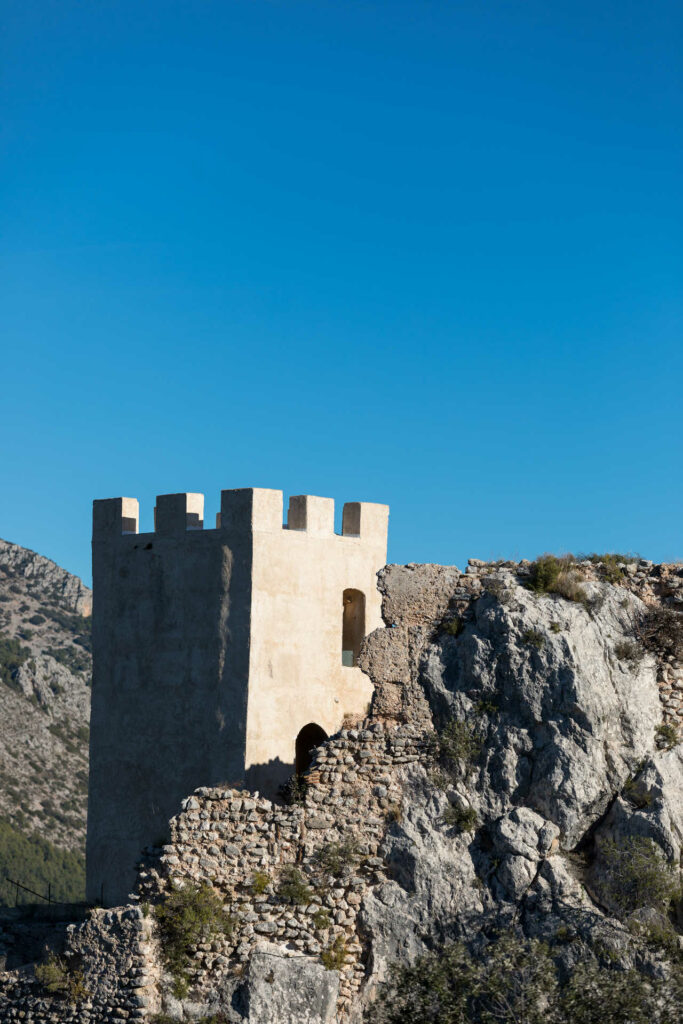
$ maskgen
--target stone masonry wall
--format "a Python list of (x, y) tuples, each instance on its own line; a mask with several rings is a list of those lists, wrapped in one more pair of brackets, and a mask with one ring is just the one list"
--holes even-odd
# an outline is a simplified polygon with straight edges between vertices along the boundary
[(49, 995), (34, 976), (33, 965), (0, 974), (0, 1020), (33, 1022), (37, 1024), (117, 1024), (145, 1020), (149, 1009), (156, 1009), (159, 972), (158, 951), (151, 920), (145, 919), (140, 908), (131, 906), (114, 910), (93, 909), (84, 925), (67, 925), (64, 958), (71, 968), (83, 972), (87, 998), (76, 1006), (61, 998)]
[[(171, 842), (165, 846), (157, 864), (141, 873), (140, 899), (157, 899), (175, 883), (207, 882), (222, 895), (237, 923), (233, 934), (199, 948), (193, 961), (193, 982), (200, 993), (209, 994), (227, 969), (238, 975), (260, 940), (280, 942), (301, 953), (317, 957), (337, 943), (343, 943), (338, 1009), (342, 1015), (349, 1007), (365, 974), (362, 937), (358, 931), (357, 916), (363, 891), (385, 879), (385, 866), (377, 851), (388, 827), (401, 813), (397, 769), (422, 757), (422, 732), (407, 724), (393, 731), (376, 721), (369, 728), (343, 731), (320, 748), (307, 778), (308, 786), (304, 806), (278, 807), (265, 799), (232, 790), (200, 789), (184, 802), (183, 812), (171, 822)], [(357, 853), (338, 879), (321, 870), (316, 856), (322, 847), (349, 839), (357, 843)], [(311, 899), (300, 905), (288, 903), (278, 894), (278, 885), (285, 867), (294, 865), (312, 891)], [(256, 872), (268, 874), (270, 881), (264, 894), (255, 894), (252, 883)]]

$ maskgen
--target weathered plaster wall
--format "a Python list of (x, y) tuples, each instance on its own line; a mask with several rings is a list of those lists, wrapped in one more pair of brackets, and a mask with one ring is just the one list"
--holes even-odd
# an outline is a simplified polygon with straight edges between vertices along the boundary
[(303, 495), (290, 501), (287, 529), (282, 530), (282, 492), (261, 491), (268, 516), (264, 528), (254, 531), (252, 586), (252, 612), (246, 758), (248, 778), (253, 787), (269, 794), (292, 772), (296, 736), (305, 725), (315, 721), (330, 736), (341, 728), (345, 715), (364, 713), (372, 696), (372, 683), (359, 667), (342, 665), (343, 590), (353, 588), (365, 594), (365, 634), (382, 625), (380, 595), (377, 589), (377, 573), (386, 562), (388, 507), (380, 505), (345, 505), (344, 535), (334, 534), (334, 500)]

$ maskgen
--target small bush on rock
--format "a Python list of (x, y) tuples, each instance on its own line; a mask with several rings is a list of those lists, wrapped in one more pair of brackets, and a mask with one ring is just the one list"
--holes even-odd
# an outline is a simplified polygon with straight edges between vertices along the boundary
[(18, 685), (15, 681), (16, 671), (29, 658), (30, 650), (22, 646), (16, 639), (6, 636), (0, 635), (0, 681), (13, 688), (18, 689)]
[(672, 901), (680, 896), (680, 877), (676, 868), (668, 864), (656, 843), (651, 839), (634, 835), (617, 842), (609, 839), (603, 843), (600, 850), (600, 860), (605, 870), (597, 885), (598, 895), (607, 903), (615, 907), (619, 916), (624, 917), (640, 908), (650, 907), (665, 913)]
[(453, 719), (445, 726), (439, 736), (439, 755), (448, 759), (470, 762), (474, 760), (481, 750), (482, 740), (475, 727), (470, 723)]
[(479, 958), (473, 957), (463, 943), (456, 943), (418, 959), (414, 964), (395, 967), (390, 981), (381, 994), (378, 1006), (372, 1010), (372, 1019), (383, 1024), (466, 1024), (470, 1022), (513, 1024), (547, 1024), (547, 1004), (554, 996), (557, 986), (555, 971), (546, 946), (538, 942), (527, 942), (510, 937), (504, 937), (486, 947)]
[(344, 966), (346, 962), (347, 953), (345, 941), (341, 936), (337, 936), (331, 945), (321, 953), (321, 961), (326, 970), (341, 970)]
[(450, 636), (455, 637), (459, 636), (462, 632), (464, 628), (464, 624), (461, 618), (457, 616), (455, 616), (441, 623), (443, 632)]
[(84, 1001), (89, 995), (85, 985), (83, 973), (79, 966), (51, 952), (46, 962), (35, 967), (35, 977), (48, 992), (75, 1004)]
[(682, 740), (676, 727), (670, 723), (664, 723), (657, 726), (655, 732), (656, 739), (668, 750), (672, 749)]
[(288, 806), (299, 805), (303, 805), (305, 801), (308, 785), (304, 778), (300, 775), (294, 774), (284, 783), (278, 788), (278, 795), (283, 802)]
[(642, 646), (633, 640), (626, 639), (617, 643), (614, 648), (614, 652), (617, 658), (621, 661), (625, 661), (635, 666), (641, 661), (645, 653)]
[(635, 779), (629, 779), (624, 785), (623, 794), (635, 807), (642, 809), (651, 805), (653, 800), (652, 795), (645, 787), (642, 783), (638, 783)]
[(454, 806), (450, 806), (444, 811), (443, 818), (446, 825), (456, 827), (461, 832), (471, 831), (475, 829), (478, 821), (478, 816), (475, 808), (462, 808)]
[(189, 989), (187, 974), (194, 948), (201, 942), (221, 934), (230, 935), (234, 928), (234, 920), (224, 908), (222, 899), (208, 884), (173, 889), (162, 903), (154, 907), (154, 914), (158, 926), (163, 958), (166, 966), (174, 978), (174, 995), (178, 998), (185, 998)]
[(594, 553), (592, 554), (579, 556), (581, 560), (587, 560), (593, 563), (596, 567), (601, 576), (605, 581), (613, 584), (617, 584), (623, 580), (625, 575), (622, 565), (632, 563), (638, 561), (638, 556), (628, 555), (624, 555), (617, 553), (612, 553), (598, 554)]
[(360, 857), (360, 849), (358, 843), (352, 838), (347, 836), (339, 842), (333, 842), (325, 844), (316, 852), (315, 857), (316, 866), (326, 875), (331, 875), (336, 878), (341, 878), (358, 864)]
[(313, 894), (311, 889), (306, 883), (299, 870), (292, 865), (288, 865), (282, 869), (280, 882), (278, 886), (277, 893), (280, 898), (288, 903), (296, 905), (301, 905), (313, 902)]
[(512, 601), (514, 596), (513, 589), (500, 579), (485, 580), (485, 592), (491, 594), (501, 605), (508, 606)]
[(263, 895), (271, 882), (271, 878), (267, 873), (260, 871), (256, 871), (252, 877), (251, 884), (252, 893), (256, 895)]
[(581, 578), (572, 555), (559, 557), (547, 554), (538, 558), (530, 567), (530, 579), (527, 587), (534, 592), (540, 594), (557, 595), (571, 601), (587, 605), (587, 595), (581, 584)]
[(527, 629), (522, 634), (522, 639), (525, 644), (535, 647), (538, 650), (542, 649), (545, 643), (545, 638), (540, 631), (533, 629)]
[(321, 931), (325, 930), (331, 926), (332, 920), (328, 911), (321, 908), (312, 915), (313, 924), (315, 929)]
[(442, 730), (433, 737), (430, 753), (436, 758), (442, 771), (433, 775), (433, 782), (444, 772), (447, 785), (448, 778), (460, 774), (469, 774), (483, 746), (483, 738), (477, 726), (467, 721), (451, 719)]

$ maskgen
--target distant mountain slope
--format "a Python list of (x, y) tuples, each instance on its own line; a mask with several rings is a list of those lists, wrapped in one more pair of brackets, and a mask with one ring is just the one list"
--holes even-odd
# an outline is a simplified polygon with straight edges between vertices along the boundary
[[(22, 547), (0, 540), (0, 817), (25, 834), (36, 833), (58, 846), (79, 854), (83, 852), (86, 816), (88, 757), (88, 730), (92, 665), (90, 634), (91, 591), (78, 579), (48, 559)], [(0, 903), (6, 894), (0, 890)]]

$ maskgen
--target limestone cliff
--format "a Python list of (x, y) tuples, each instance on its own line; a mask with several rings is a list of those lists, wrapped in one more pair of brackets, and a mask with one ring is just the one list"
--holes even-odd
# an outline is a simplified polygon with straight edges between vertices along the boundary
[[(38, 1009), (39, 988), (29, 975), (8, 974), (0, 985), (0, 1011), (11, 1021), (30, 1008), (37, 1022), (134, 1020), (214, 1018), (236, 1024), (342, 1024), (374, 1019), (376, 998), (393, 962), (407, 962), (453, 938), (476, 944), (500, 930), (545, 939), (568, 971), (593, 948), (620, 970), (636, 965), (650, 977), (666, 979), (671, 946), (681, 945), (680, 925), (649, 905), (626, 914), (605, 882), (611, 840), (651, 839), (673, 871), (679, 870), (683, 843), (683, 749), (679, 742), (683, 703), (678, 640), (647, 633), (648, 609), (676, 610), (683, 587), (682, 569), (637, 561), (624, 569), (585, 562), (571, 570), (577, 577), (563, 595), (530, 589), (534, 575), (528, 563), (471, 564), (465, 574), (450, 566), (389, 566), (379, 575), (386, 626), (365, 639), (361, 663), (376, 687), (369, 717), (321, 746), (294, 806), (275, 805), (255, 794), (233, 789), (199, 789), (182, 803), (164, 848), (146, 850), (134, 907), (94, 913), (92, 921), (68, 940), (83, 964), (90, 1001), (71, 1011), (46, 1002)], [(180, 888), (204, 884), (230, 912), (230, 926), (189, 948), (184, 986), (178, 983), (151, 910)], [(653, 922), (669, 936), (669, 954), (648, 939)], [(124, 923), (138, 938), (124, 940)]]
[(89, 622), (91, 592), (76, 578), (48, 559), (19, 546), (0, 540), (0, 816), (25, 833), (36, 833), (61, 847), (82, 851), (84, 839), (87, 793), (89, 705), (92, 664)]

